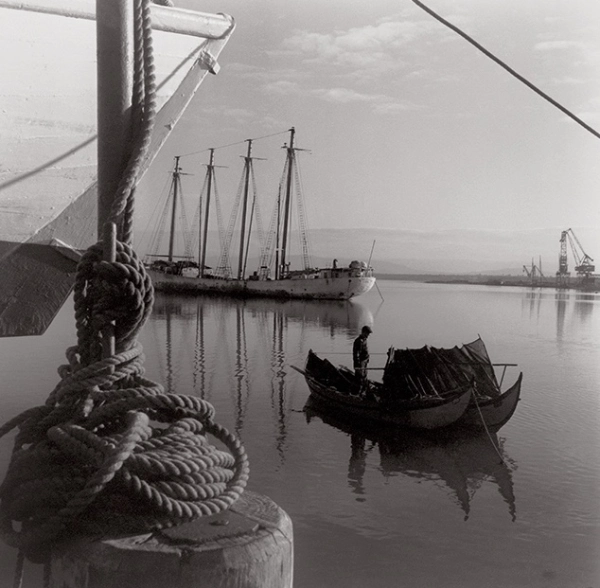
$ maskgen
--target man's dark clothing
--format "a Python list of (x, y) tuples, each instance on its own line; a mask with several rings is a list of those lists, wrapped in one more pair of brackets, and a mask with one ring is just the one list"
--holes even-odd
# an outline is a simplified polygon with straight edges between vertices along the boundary
[(367, 376), (367, 367), (369, 360), (369, 354), (367, 342), (367, 338), (364, 334), (360, 334), (355, 340), (353, 344), (353, 362), (356, 376), (361, 380), (361, 382), (365, 380)]

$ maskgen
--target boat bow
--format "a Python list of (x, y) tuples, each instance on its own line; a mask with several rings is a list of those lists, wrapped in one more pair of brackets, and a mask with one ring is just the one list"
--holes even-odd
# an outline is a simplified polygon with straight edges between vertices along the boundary
[[(3, 87), (0, 112), (0, 271), (3, 277), (0, 287), (0, 336), (42, 334), (61, 307), (73, 284), (75, 264), (66, 265), (49, 245), (56, 238), (74, 250), (84, 249), (96, 241), (97, 165), (97, 57), (95, 13), (96, 3), (92, 0), (0, 0), (0, 50), (4, 56), (1, 69)], [(157, 113), (149, 148), (141, 165), (140, 179), (180, 118), (207, 73), (217, 73), (219, 55), (234, 29), (234, 20), (226, 15), (210, 14), (152, 5), (152, 17)]]

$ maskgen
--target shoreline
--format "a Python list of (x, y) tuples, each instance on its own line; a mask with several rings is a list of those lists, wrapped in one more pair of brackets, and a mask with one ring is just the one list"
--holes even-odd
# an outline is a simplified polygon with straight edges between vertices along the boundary
[(558, 287), (554, 280), (546, 280), (540, 283), (536, 283), (532, 284), (529, 280), (509, 275), (493, 276), (480, 274), (476, 275), (460, 274), (380, 274), (375, 276), (379, 280), (389, 280), (412, 281), (433, 284), (445, 284), (468, 285), (520, 287), (534, 289), (540, 288), (562, 290), (575, 290), (583, 292), (594, 293), (600, 292), (600, 281), (595, 281), (588, 284), (582, 284), (574, 279), (569, 283)]

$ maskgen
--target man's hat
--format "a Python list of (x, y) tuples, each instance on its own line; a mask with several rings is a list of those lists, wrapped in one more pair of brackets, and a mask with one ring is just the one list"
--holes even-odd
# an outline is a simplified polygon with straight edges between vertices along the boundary
[(364, 327), (363, 325), (361, 332), (366, 333), (372, 334), (371, 333), (373, 332), (371, 328), (367, 325), (365, 325)]

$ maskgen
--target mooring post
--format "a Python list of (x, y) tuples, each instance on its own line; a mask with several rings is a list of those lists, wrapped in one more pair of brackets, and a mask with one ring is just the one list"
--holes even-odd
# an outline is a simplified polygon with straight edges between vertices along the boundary
[[(52, 588), (202, 588), (206, 587), (237, 588), (291, 588), (293, 583), (293, 540), (292, 523), (288, 515), (266, 496), (246, 491), (225, 511), (173, 527), (132, 535), (94, 537), (74, 535), (53, 545), (49, 568), (48, 585)], [(133, 0), (96, 0), (97, 20), (98, 86), (98, 238), (104, 241), (104, 260), (114, 261), (115, 225), (107, 224), (118, 185), (126, 165), (131, 136), (131, 110), (133, 43)], [(114, 353), (112, 338), (107, 332), (104, 356)]]
[(108, 219), (118, 185), (126, 165), (128, 157), (128, 149), (131, 143), (132, 121), (131, 114), (132, 100), (133, 44), (133, 0), (96, 0), (97, 68), (98, 176), (98, 240), (102, 239), (104, 224)]
[(95, 541), (76, 538), (53, 549), (50, 588), (293, 588), (293, 539), (292, 524), (288, 515), (267, 497), (246, 491), (229, 509), (219, 514), (200, 518), (196, 521), (160, 531), (134, 536), (107, 538)]

